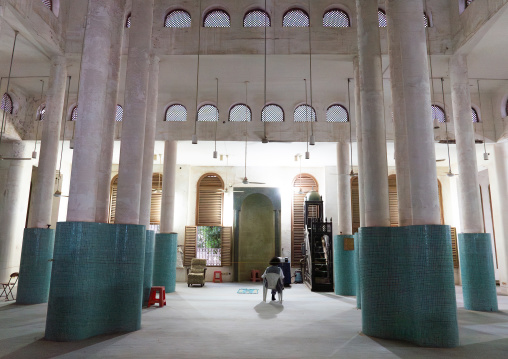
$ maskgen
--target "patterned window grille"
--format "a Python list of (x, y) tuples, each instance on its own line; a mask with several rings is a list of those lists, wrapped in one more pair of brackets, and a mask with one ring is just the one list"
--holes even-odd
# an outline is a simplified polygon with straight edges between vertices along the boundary
[(130, 12), (127, 16), (125, 26), (126, 28), (130, 28), (131, 26), (131, 15)]
[(284, 122), (284, 113), (281, 107), (277, 105), (273, 104), (264, 107), (262, 111), (262, 122)]
[(122, 122), (123, 118), (123, 114), (124, 112), (122, 106), (118, 105), (117, 104), (115, 116), (115, 121), (118, 122)]
[(294, 122), (312, 122), (310, 121), (316, 122), (316, 114), (315, 109), (308, 105), (300, 105), (295, 109), (294, 114)]
[(186, 108), (182, 105), (178, 104), (173, 105), (169, 106), (166, 112), (165, 121), (172, 122), (185, 122), (187, 119), (187, 112)]
[(387, 21), (386, 14), (382, 9), (378, 9), (378, 17), (379, 27), (383, 28), (386, 27), (387, 27)]
[(479, 116), (477, 112), (474, 108), (470, 109), (472, 110), (472, 121), (473, 123), (477, 123), (480, 122)]
[(201, 122), (217, 122), (219, 118), (218, 108), (213, 105), (205, 105), (201, 107), (200, 107), (198, 111), (198, 121)]
[(45, 117), (46, 107), (44, 106), (43, 105), (39, 112), (39, 116), (38, 119), (39, 121), (43, 121)]
[(216, 28), (226, 28), (230, 27), (230, 16), (225, 11), (221, 10), (211, 10), (205, 17), (204, 23), (203, 27)]
[(432, 105), (432, 119), (433, 121), (437, 120), (440, 123), (445, 123), (446, 121), (446, 116), (444, 111), (440, 106), (436, 105)]
[(72, 121), (76, 121), (78, 118), (78, 105), (75, 105), (71, 113), (70, 120)]
[(324, 14), (323, 19), (323, 26), (326, 27), (349, 27), (351, 26), (350, 21), (350, 19), (347, 13), (341, 10), (335, 9), (328, 11)]
[(6, 93), (4, 93), (1, 104), (0, 109), (9, 114), (12, 114), (13, 112), (13, 102), (11, 97)]
[(42, 0), (42, 3), (51, 10), (52, 10), (52, 0)]
[(310, 20), (308, 14), (304, 11), (300, 9), (292, 9), (288, 11), (284, 14), (283, 21), (283, 27), (309, 27), (310, 25)]
[(246, 27), (270, 27), (271, 25), (270, 17), (269, 16), (265, 11), (261, 10), (254, 10), (247, 13), (244, 18), (243, 26)]
[(327, 112), (326, 119), (327, 122), (336, 123), (348, 123), (349, 121), (349, 115), (347, 110), (344, 106), (340, 105), (333, 105), (328, 108)]
[(191, 27), (191, 17), (189, 13), (187, 11), (183, 10), (174, 10), (167, 14), (164, 26), (167, 28), (187, 28)]
[(466, 0), (465, 3), (465, 7), (467, 8), (474, 0)]
[(424, 25), (425, 28), (430, 27), (430, 23), (429, 18), (425, 12), (423, 13)]
[(231, 108), (229, 116), (229, 121), (232, 122), (249, 122), (252, 120), (252, 116), (251, 111), (248, 106), (242, 104), (238, 104)]

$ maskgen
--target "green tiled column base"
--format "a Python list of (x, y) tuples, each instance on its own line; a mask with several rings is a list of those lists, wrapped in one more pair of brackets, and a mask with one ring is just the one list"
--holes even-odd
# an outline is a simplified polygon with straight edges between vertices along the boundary
[(357, 305), (357, 309), (361, 309), (361, 302), (362, 296), (360, 272), (360, 240), (359, 242), (360, 237), (358, 232), (354, 234), (355, 256), (355, 267), (357, 280), (356, 281), (356, 293)]
[(20, 265), (18, 286), (16, 300), (17, 304), (32, 304), (47, 303), (49, 294), (50, 283), (53, 253), (55, 237), (55, 230), (44, 228), (25, 228), (24, 233)]
[(142, 297), (146, 227), (141, 225), (132, 225), (74, 222), (65, 222), (57, 224), (51, 282), (47, 314), (45, 339), (56, 341), (76, 341), (99, 335), (139, 330), (141, 326)]
[(498, 307), (495, 278), (491, 238), (489, 233), (458, 233), (459, 258), (463, 291), (464, 303), (464, 307), (469, 310), (480, 311), (498, 311)]
[(153, 280), (153, 267), (154, 255), (155, 237), (156, 233), (152, 230), (147, 230), (146, 233), (145, 258), (144, 267), (143, 297), (143, 306), (147, 305), (149, 298), (150, 290), (152, 286)]
[(350, 235), (335, 235), (333, 242), (333, 260), (334, 284), (335, 294), (339, 295), (350, 296), (356, 295), (356, 281), (357, 275), (355, 265), (355, 250), (344, 250), (344, 239), (353, 237)]
[(177, 233), (172, 233), (168, 234), (156, 234), (154, 257), (153, 282), (153, 286), (164, 286), (166, 293), (171, 293), (175, 291), (176, 281), (177, 242)]
[(367, 335), (387, 339), (405, 340), (424, 347), (456, 347), (459, 343), (450, 231), (450, 226), (432, 225), (401, 227), (360, 227), (360, 273), (362, 284), (362, 330)]

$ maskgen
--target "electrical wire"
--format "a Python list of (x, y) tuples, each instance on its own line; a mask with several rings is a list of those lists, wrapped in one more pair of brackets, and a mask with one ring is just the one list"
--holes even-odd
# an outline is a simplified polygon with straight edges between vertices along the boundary
[[(12, 74), (13, 61), (17, 39), (17, 37), (19, 33), (16, 29), (14, 39), (12, 51), (10, 63), (9, 72), (7, 83), (6, 91), (7, 95), (10, 87), (11, 74)], [(1, 144), (3, 136), (4, 131), (5, 133), (6, 117), (6, 113), (5, 108), (3, 112), (1, 127), (0, 128), (0, 144)]]

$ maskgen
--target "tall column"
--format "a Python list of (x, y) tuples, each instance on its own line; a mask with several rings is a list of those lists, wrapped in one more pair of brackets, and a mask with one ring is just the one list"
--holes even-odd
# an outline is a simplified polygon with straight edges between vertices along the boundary
[(458, 178), (458, 188), (459, 212), (461, 223), (463, 233), (483, 233), (483, 225), (477, 165), (474, 132), (474, 127), (472, 121), (467, 61), (466, 55), (458, 54), (452, 57), (450, 61), (450, 73), (452, 102), (457, 154), (458, 168), (460, 175)]
[(117, 15), (111, 18), (111, 24), (112, 28), (111, 35), (111, 48), (108, 72), (108, 79), (106, 93), (106, 97), (104, 102), (105, 108), (105, 115), (103, 125), (102, 142), (98, 177), (95, 222), (102, 223), (107, 223), (109, 218), (109, 209), (111, 181), (111, 173), (113, 158), (115, 119), (118, 101), (117, 100), (118, 92), (122, 42), (124, 27), (125, 0), (115, 0), (114, 4)]
[(108, 92), (108, 83), (111, 40), (111, 36), (113, 23), (110, 18), (122, 16), (115, 11), (115, 1), (89, 0), (89, 6), (83, 52), (80, 79), (78, 118), (76, 122), (74, 147), (67, 218), (68, 222), (95, 222), (96, 217), (98, 178), (102, 147), (103, 129), (103, 121), (106, 116), (105, 102)]
[(163, 186), (162, 197), (161, 212), (160, 229), (161, 233), (170, 233), (174, 231), (174, 219), (175, 197), (176, 166), (177, 150), (177, 141), (165, 141), (164, 165), (163, 174)]
[(362, 151), (363, 144), (362, 137), (361, 114), (361, 101), (360, 78), (360, 73), (358, 57), (354, 59), (355, 103), (355, 111), (356, 131), (357, 147), (358, 169), (358, 181), (359, 201), (360, 227), (365, 226), (365, 206), (364, 201), (363, 168), (363, 149)]
[(337, 159), (338, 181), (338, 228), (339, 234), (348, 235), (352, 235), (351, 195), (351, 189), (349, 172), (350, 168), (350, 150), (348, 142), (339, 142), (337, 145)]
[(153, 54), (150, 58), (150, 68), (148, 92), (148, 98), (146, 116), (143, 162), (140, 210), (140, 224), (147, 226), (149, 226), (150, 222), (151, 199), (154, 155), (155, 140), (156, 134), (156, 125), (158, 98), (159, 58)]
[(30, 228), (46, 228), (47, 224), (51, 224), (51, 219), (53, 199), (53, 194), (55, 183), (55, 177), (58, 159), (58, 151), (63, 110), (64, 105), (67, 74), (66, 64), (66, 60), (64, 56), (56, 56), (52, 59), (46, 105), (46, 112), (45, 121), (43, 121), (43, 127), (37, 181), (34, 192), (32, 196), (33, 200)]
[(432, 117), (430, 88), (425, 28), (421, 19), (423, 11), (423, 4), (421, 0), (387, 0), (388, 32), (392, 97), (394, 122), (395, 136), (395, 155), (397, 174), (397, 190), (399, 205), (399, 226), (430, 224), (440, 224), (440, 207), (438, 198), (437, 177)]
[(148, 97), (149, 55), (151, 48), (154, 0), (132, 0), (132, 23), (129, 36), (129, 50), (127, 66), (124, 104), (125, 108), (122, 131), (122, 138), (120, 154), (119, 175), (116, 216), (116, 223), (127, 224), (139, 224), (140, 218), (141, 185), (142, 181), (146, 114)]
[(378, 7), (377, 2), (370, 0), (356, 0), (358, 25), (358, 50), (359, 58), (361, 103), (363, 160), (364, 185), (365, 227), (386, 227), (390, 226), (388, 187), (388, 176), (386, 146), (386, 131), (384, 117), (384, 108), (380, 40), (378, 21)]
[[(31, 176), (32, 165), (31, 161), (11, 161), (5, 160), (0, 162), (0, 199), (0, 282), (7, 282), (10, 274), (14, 272), (18, 272), (20, 261), (21, 249), (23, 238), (23, 229), (25, 225)], [(0, 149), (2, 154), (6, 157), (18, 157), (22, 158), (30, 156), (30, 150), (23, 141), (9, 142), (3, 141)]]

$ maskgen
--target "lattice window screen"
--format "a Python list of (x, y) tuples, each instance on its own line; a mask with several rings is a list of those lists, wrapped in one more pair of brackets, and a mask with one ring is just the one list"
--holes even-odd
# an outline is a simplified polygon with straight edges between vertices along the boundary
[(52, 10), (52, 0), (42, 0), (42, 3), (51, 10)]
[(327, 113), (327, 119), (326, 117), (327, 122), (344, 123), (350, 122), (349, 121), (349, 115), (347, 110), (344, 106), (340, 105), (333, 105), (328, 108)]
[(379, 27), (383, 27), (381, 28), (387, 27), (387, 19), (386, 14), (382, 9), (378, 9), (378, 17)]
[(333, 9), (333, 10), (328, 11), (324, 14), (323, 19), (323, 26), (326, 27), (350, 27), (350, 21), (349, 17), (347, 13), (341, 10), (337, 9)]
[(206, 16), (204, 22), (204, 27), (215, 28), (225, 28), (230, 27), (230, 17), (225, 11), (221, 10), (211, 10)]
[(12, 114), (13, 112), (13, 103), (12, 98), (8, 95), (10, 94), (5, 93), (2, 98), (0, 109), (4, 111), (9, 114)]
[(191, 18), (190, 14), (186, 11), (182, 10), (174, 10), (167, 15), (165, 19), (165, 24), (163, 25), (167, 28), (187, 28), (191, 27)]
[(294, 114), (294, 122), (311, 122), (311, 121), (315, 122), (317, 117), (316, 116), (315, 109), (308, 105), (300, 105), (295, 109)]
[(306, 193), (312, 190), (319, 191), (318, 184), (314, 177), (308, 174), (302, 174), (295, 178), (293, 185), (294, 195), (293, 193), (292, 216), (292, 257), (291, 262), (293, 266), (299, 266), (299, 261), (303, 258), (301, 248), (301, 246), (304, 241), (304, 201)]
[(166, 113), (165, 120), (171, 122), (185, 122), (187, 119), (187, 111), (186, 109), (183, 105), (177, 104), (173, 105), (172, 105), (167, 109)]
[(300, 9), (292, 9), (288, 11), (287, 11), (283, 18), (283, 27), (308, 27), (310, 26), (310, 22), (308, 14), (304, 11)]
[(271, 26), (270, 19), (268, 15), (265, 11), (259, 10), (254, 10), (247, 13), (244, 18), (244, 27), (269, 27)]
[(262, 122), (284, 122), (284, 113), (281, 107), (277, 105), (272, 104), (264, 107), (262, 111)]
[(229, 117), (229, 121), (232, 122), (250, 122), (251, 120), (251, 111), (246, 105), (240, 104), (231, 108)]

